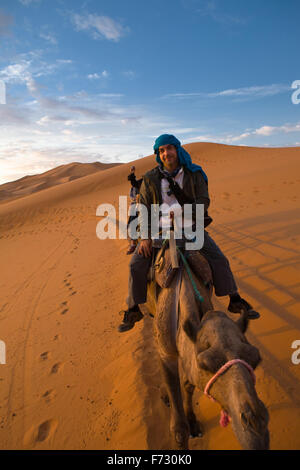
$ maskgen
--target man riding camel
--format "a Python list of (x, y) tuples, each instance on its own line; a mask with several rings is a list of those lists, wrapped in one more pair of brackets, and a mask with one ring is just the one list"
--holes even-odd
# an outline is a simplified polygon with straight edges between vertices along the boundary
[[(135, 173), (135, 166), (132, 166), (130, 170), (130, 174), (128, 175), (128, 179), (131, 183), (130, 195), (131, 207), (137, 208), (136, 207), (136, 206), (139, 201), (139, 193), (140, 187), (142, 183), (142, 179), (141, 177), (138, 181), (136, 178)], [(131, 254), (135, 251), (137, 243), (137, 240), (133, 239), (129, 237), (130, 243), (127, 250), (127, 255)], [(127, 232), (129, 227), (130, 223), (138, 217), (138, 213), (134, 215), (130, 215), (128, 219), (127, 228)]]
[[(206, 175), (200, 166), (192, 163), (190, 156), (182, 146), (179, 140), (173, 135), (163, 134), (155, 140), (154, 149), (158, 166), (147, 172), (144, 176), (140, 191), (140, 203), (145, 205), (150, 212), (151, 204), (160, 204), (165, 203), (170, 205), (178, 203), (182, 206), (186, 203), (191, 203), (194, 210), (196, 204), (204, 204), (204, 227), (208, 226), (212, 221), (207, 212), (210, 202), (208, 191), (208, 183)], [(131, 259), (129, 267), (129, 279), (127, 303), (129, 309), (124, 312), (123, 322), (118, 327), (119, 332), (124, 332), (130, 330), (136, 322), (144, 318), (139, 306), (147, 301), (147, 275), (151, 264), (152, 238), (140, 240)], [(208, 261), (212, 271), (214, 288), (216, 296), (223, 296), (228, 295), (230, 299), (228, 309), (231, 313), (240, 313), (244, 310), (251, 310), (252, 306), (247, 301), (240, 297), (228, 260), (207, 232), (204, 229), (204, 243), (200, 252)]]

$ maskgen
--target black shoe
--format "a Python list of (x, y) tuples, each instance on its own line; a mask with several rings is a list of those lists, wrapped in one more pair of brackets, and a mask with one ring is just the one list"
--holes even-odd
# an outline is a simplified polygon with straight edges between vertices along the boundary
[(238, 295), (235, 296), (231, 298), (230, 297), (230, 302), (228, 306), (228, 311), (232, 313), (241, 313), (245, 311), (246, 311), (249, 319), (256, 319), (260, 317), (259, 313), (253, 310), (253, 308), (246, 300), (242, 298)]
[(140, 321), (143, 317), (143, 315), (138, 306), (137, 306), (122, 312), (124, 312), (124, 316), (123, 321), (118, 327), (118, 331), (120, 332), (124, 332), (129, 330), (133, 328), (136, 322)]
[(230, 298), (230, 302), (228, 306), (228, 311), (232, 312), (233, 313), (242, 313), (244, 310), (249, 311), (247, 310), (252, 310), (252, 306), (245, 300), (238, 295), (239, 296), (232, 297)]

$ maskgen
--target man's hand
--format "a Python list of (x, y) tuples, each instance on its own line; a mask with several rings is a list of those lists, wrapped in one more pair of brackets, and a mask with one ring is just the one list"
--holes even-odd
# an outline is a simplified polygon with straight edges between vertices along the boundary
[(141, 240), (141, 241), (138, 248), (138, 254), (143, 256), (147, 258), (151, 256), (152, 248), (152, 240), (150, 239), (143, 239), (145, 240)]

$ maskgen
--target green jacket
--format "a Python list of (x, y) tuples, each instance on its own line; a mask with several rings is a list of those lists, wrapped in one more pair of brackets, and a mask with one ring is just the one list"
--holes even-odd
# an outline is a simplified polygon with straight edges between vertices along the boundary
[[(211, 220), (207, 213), (210, 202), (208, 190), (208, 186), (201, 172), (192, 172), (183, 166), (184, 171), (183, 184), (183, 191), (188, 198), (194, 201), (192, 205), (192, 211), (194, 220), (195, 220), (196, 208), (196, 204), (204, 204), (204, 215), (206, 220), (210, 219), (206, 226)], [(151, 204), (162, 204), (161, 181), (161, 176), (157, 165), (157, 167), (149, 171), (144, 175), (142, 184), (140, 190), (140, 203), (146, 205), (148, 212), (148, 225), (149, 235), (151, 232)]]

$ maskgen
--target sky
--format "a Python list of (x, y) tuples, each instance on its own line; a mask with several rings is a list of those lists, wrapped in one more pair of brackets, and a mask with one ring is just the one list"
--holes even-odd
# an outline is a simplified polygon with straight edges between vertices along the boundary
[(72, 162), (128, 162), (152, 154), (155, 137), (165, 133), (174, 134), (184, 144), (192, 142), (210, 142), (261, 147), (300, 146), (300, 80), (299, 57), (300, 31), (300, 4), (298, 0), (22, 0), (0, 0), (0, 184)]

